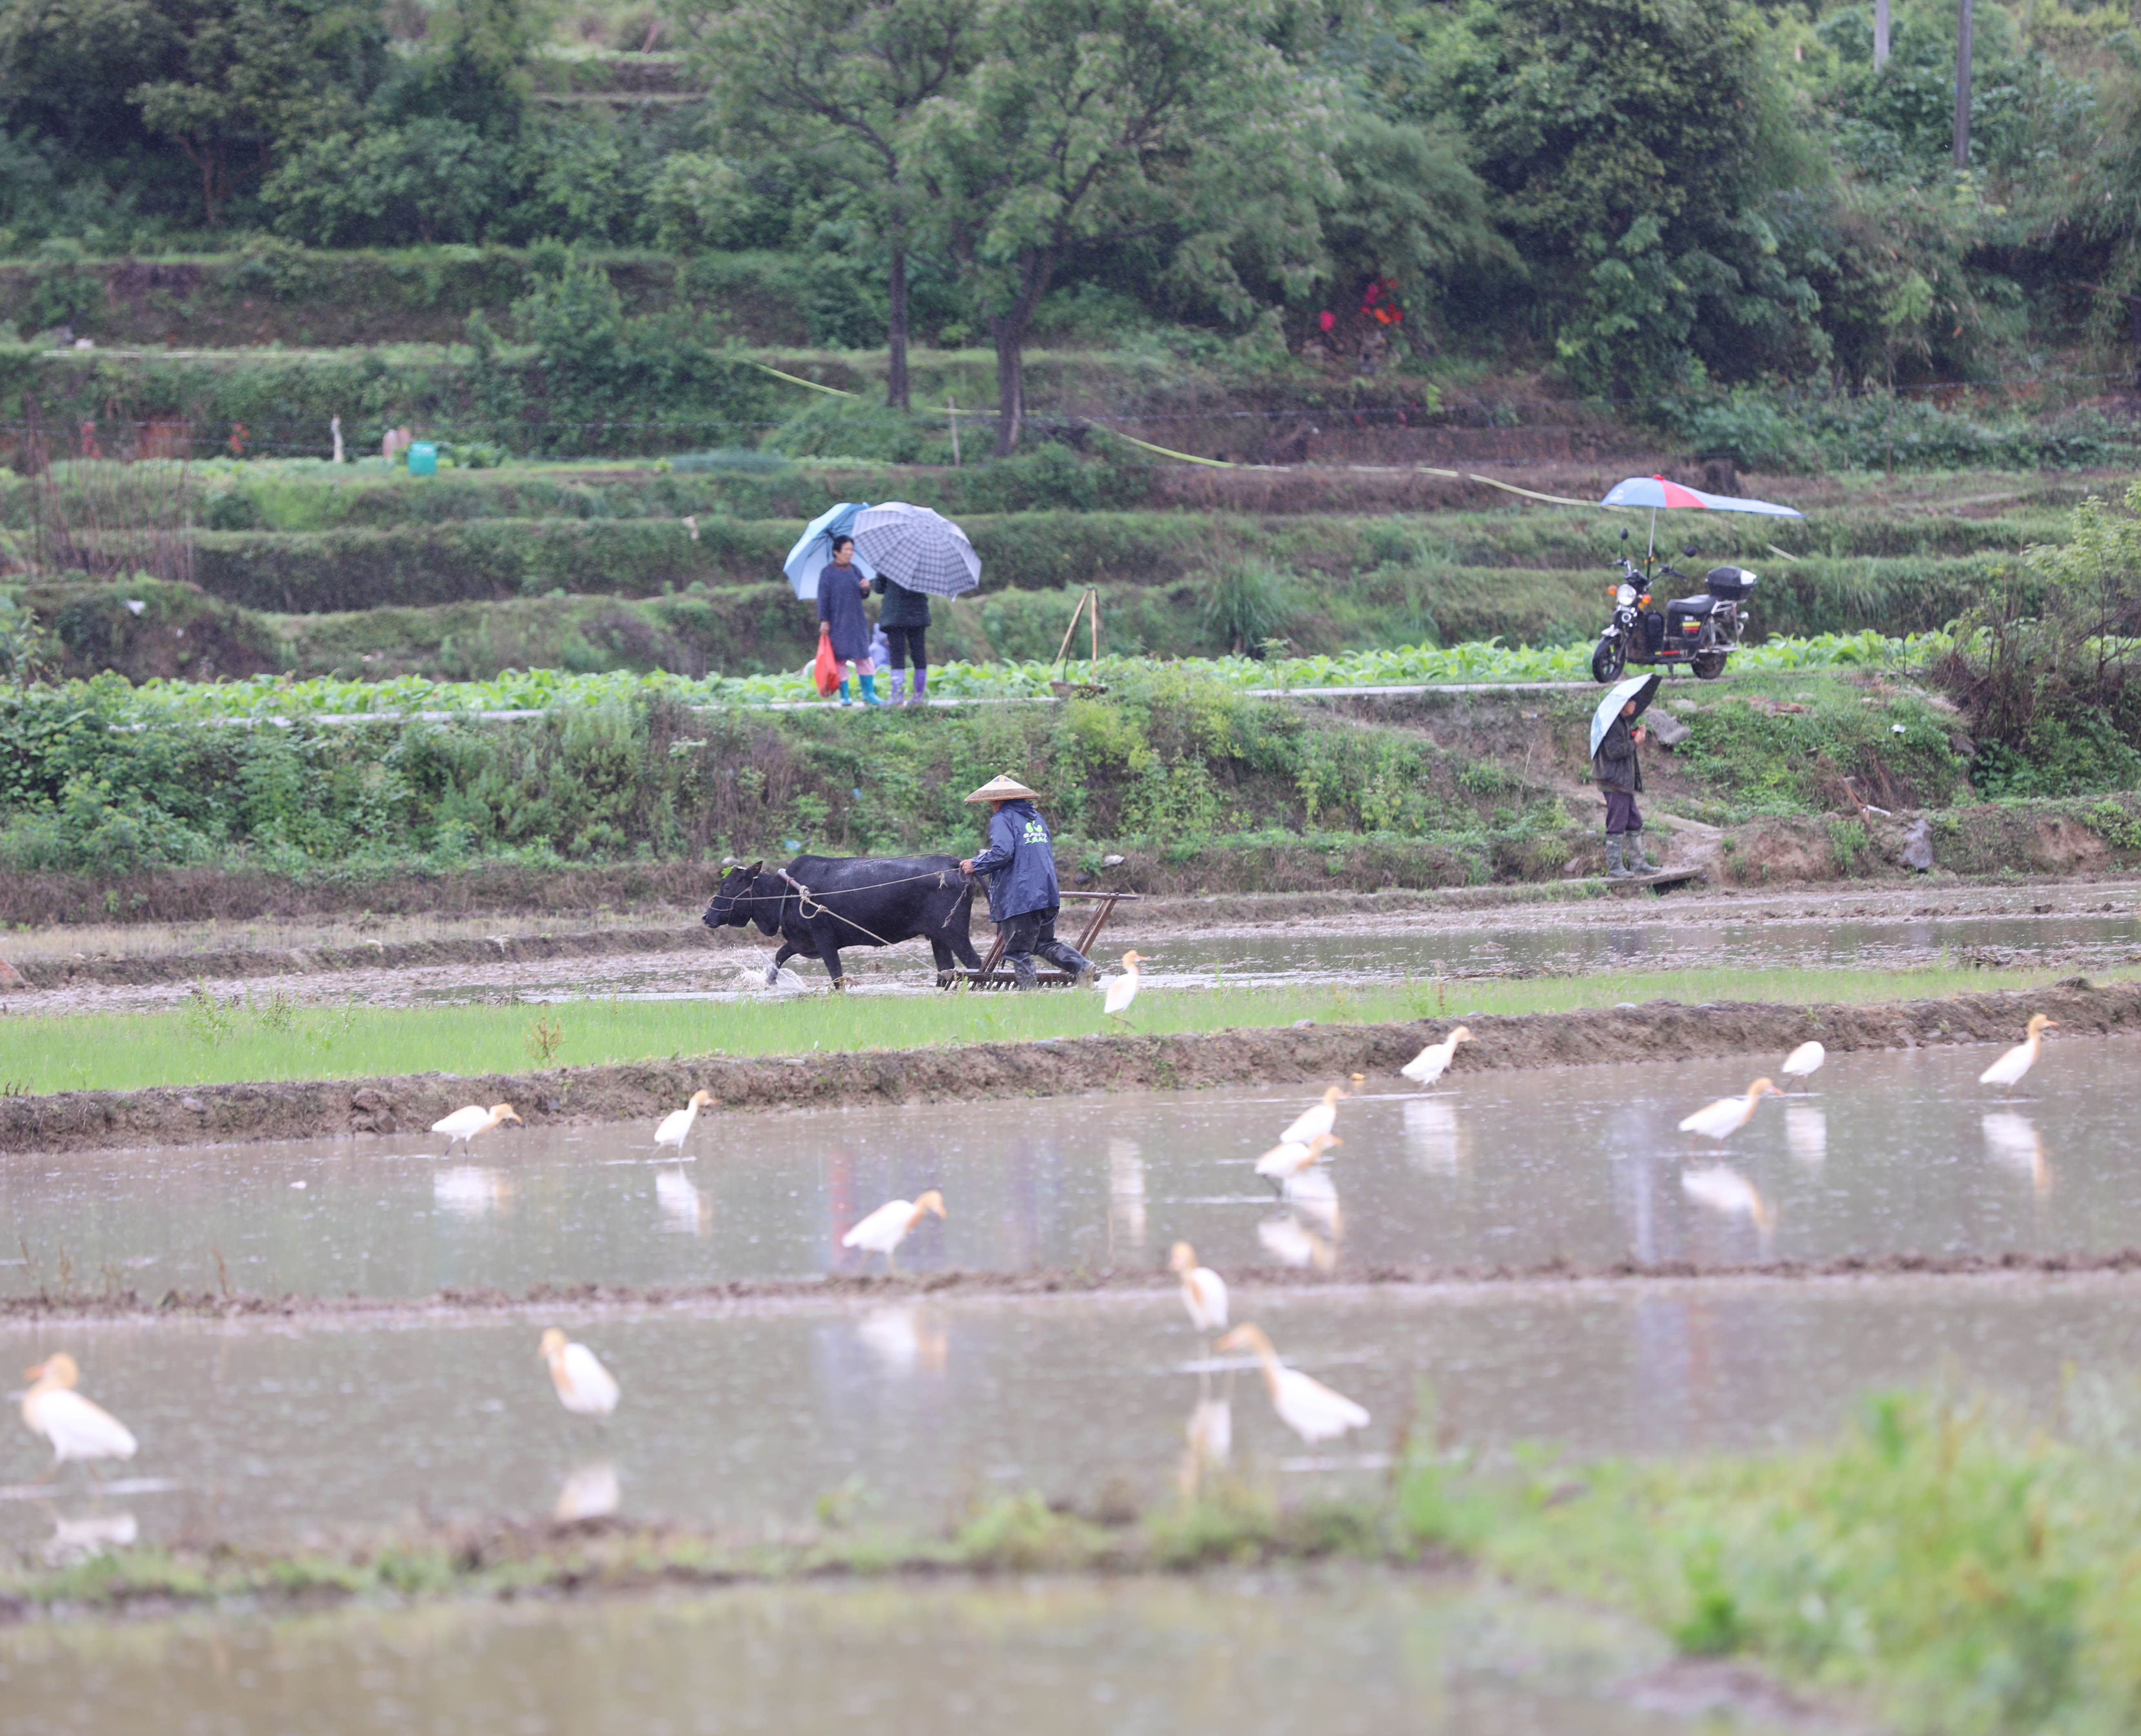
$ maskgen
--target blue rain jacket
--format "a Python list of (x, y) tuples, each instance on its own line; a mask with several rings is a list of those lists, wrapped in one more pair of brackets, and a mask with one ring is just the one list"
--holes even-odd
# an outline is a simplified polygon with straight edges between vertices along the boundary
[(1016, 916), (1059, 907), (1061, 897), (1050, 833), (1046, 823), (1031, 801), (1021, 799), (1007, 804), (990, 819), (989, 847), (974, 858), (973, 873), (987, 876), (991, 921), (1000, 924)]

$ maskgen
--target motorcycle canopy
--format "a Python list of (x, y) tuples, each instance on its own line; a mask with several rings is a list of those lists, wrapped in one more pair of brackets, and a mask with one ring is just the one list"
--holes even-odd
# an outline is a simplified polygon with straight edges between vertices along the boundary
[(1703, 509), (1785, 517), (1804, 517), (1800, 512), (1787, 506), (1753, 499), (1710, 494), (1657, 476), (1627, 479), (1617, 484), (1602, 499), (1602, 505), (1651, 509), (1673, 508)]
[(1654, 698), (1663, 676), (1659, 672), (1626, 678), (1614, 686), (1600, 702), (1592, 721), (1589, 739), (1591, 754), (1595, 756), (1602, 739), (1624, 705), (1632, 699), (1637, 701), (1636, 716), (1640, 716)]

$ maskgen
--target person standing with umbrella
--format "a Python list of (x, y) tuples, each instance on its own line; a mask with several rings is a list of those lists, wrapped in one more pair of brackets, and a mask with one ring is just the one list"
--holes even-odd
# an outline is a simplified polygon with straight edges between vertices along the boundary
[(1650, 871), (1641, 841), (1643, 823), (1636, 799), (1642, 787), (1638, 749), (1646, 739), (1646, 730), (1636, 721), (1655, 696), (1661, 677), (1655, 674), (1622, 681), (1607, 695), (1594, 715), (1591, 731), (1592, 775), (1606, 801), (1607, 865), (1608, 878), (1624, 878)]
[[(833, 657), (843, 666), (855, 665), (863, 700), (865, 706), (878, 706), (870, 652), (870, 626), (861, 601), (869, 590), (869, 581), (859, 572), (854, 560), (854, 538), (842, 534), (832, 538), (830, 562), (819, 572), (816, 590), (821, 641), (829, 641)], [(853, 705), (844, 675), (838, 687), (842, 705)]]
[(981, 573), (981, 559), (961, 528), (930, 509), (899, 501), (860, 509), (853, 522), (859, 562), (869, 563), (875, 574), (874, 588), (886, 598), (879, 618), (888, 640), (893, 671), (893, 702), (903, 702), (901, 672), (910, 655), (915, 666), (914, 700), (926, 703), (927, 662), (924, 635), (931, 622), (930, 597), (953, 598), (977, 588)]
[(880, 571), (873, 582), (873, 589), (884, 599), (878, 622), (888, 641), (891, 670), (890, 702), (895, 706), (906, 704), (905, 682), (907, 665), (911, 657), (913, 667), (913, 703), (926, 704), (927, 657), (925, 635), (933, 618), (927, 593), (908, 588)]
[(1038, 986), (1036, 954), (1060, 966), (1076, 982), (1090, 982), (1096, 974), (1093, 963), (1054, 934), (1061, 898), (1048, 826), (1036, 808), (1037, 794), (1005, 773), (971, 794), (965, 801), (990, 804), (989, 845), (984, 851), (959, 864), (967, 874), (987, 877), (991, 919), (1005, 932), (1005, 957), (1020, 991)]

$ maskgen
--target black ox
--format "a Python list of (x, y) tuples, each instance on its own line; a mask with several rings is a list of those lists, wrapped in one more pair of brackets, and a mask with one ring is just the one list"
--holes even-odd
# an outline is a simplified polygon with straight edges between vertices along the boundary
[(766, 936), (780, 935), (782, 942), (766, 975), (769, 986), (790, 957), (808, 955), (823, 961), (835, 991), (845, 987), (839, 951), (844, 947), (893, 945), (918, 937), (929, 941), (941, 985), (952, 980), (955, 961), (978, 971), (982, 963), (968, 937), (973, 884), (952, 855), (901, 858), (839, 858), (804, 854), (780, 870), (768, 870), (762, 861), (731, 868), (725, 874), (702, 919), (709, 928), (743, 927), (754, 922)]

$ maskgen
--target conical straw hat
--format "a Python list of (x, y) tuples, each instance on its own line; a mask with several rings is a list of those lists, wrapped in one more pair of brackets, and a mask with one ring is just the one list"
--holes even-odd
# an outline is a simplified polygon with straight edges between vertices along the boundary
[(964, 799), (967, 803), (989, 802), (1020, 799), (1039, 799), (1038, 793), (1026, 787), (1007, 773), (994, 779)]

